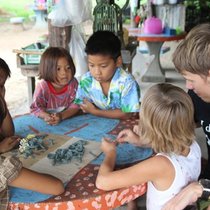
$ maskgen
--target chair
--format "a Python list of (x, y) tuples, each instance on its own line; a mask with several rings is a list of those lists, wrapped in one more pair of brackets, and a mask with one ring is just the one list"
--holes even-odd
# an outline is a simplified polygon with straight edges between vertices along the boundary
[(129, 0), (126, 0), (126, 2), (122, 8), (119, 7), (114, 1), (115, 0), (96, 0), (97, 4), (93, 12), (94, 17), (93, 28), (93, 32), (100, 30), (106, 30), (111, 31), (117, 35), (121, 41), (122, 45), (122, 49), (126, 48), (125, 47), (123, 36), (122, 17), (122, 11), (128, 6), (129, 2)]

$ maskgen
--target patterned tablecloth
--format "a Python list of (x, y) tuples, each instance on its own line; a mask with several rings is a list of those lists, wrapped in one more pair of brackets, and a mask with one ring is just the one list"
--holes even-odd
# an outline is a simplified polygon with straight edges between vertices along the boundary
[[(121, 130), (125, 128), (131, 128), (139, 121), (136, 119), (122, 121), (102, 118), (100, 118), (90, 115), (79, 116), (74, 119), (67, 120), (63, 122), (63, 125), (55, 126), (50, 126), (42, 123), (40, 127), (40, 119), (36, 119), (32, 116), (28, 115), (24, 115), (15, 119), (15, 127), (18, 134), (36, 133), (52, 130), (55, 134), (51, 133), (50, 137), (55, 138), (59, 133), (59, 138), (68, 142), (71, 138), (67, 136), (76, 136), (72, 139), (80, 139), (86, 135), (85, 140), (91, 140), (95, 143), (90, 143), (91, 151), (92, 154), (85, 164), (77, 168), (73, 175), (68, 178), (68, 181), (63, 180), (66, 186), (65, 191), (62, 195), (57, 196), (45, 195), (30, 191), (17, 188), (11, 188), (11, 192), (10, 209), (27, 210), (39, 209), (48, 210), (63, 210), (86, 209), (90, 210), (94, 209), (111, 209), (122, 205), (140, 196), (146, 192), (146, 184), (139, 185), (112, 191), (103, 191), (96, 188), (95, 183), (96, 178), (100, 164), (103, 159), (103, 154), (100, 155), (100, 139), (105, 135), (110, 135), (113, 137)], [(140, 148), (127, 144), (122, 144), (117, 149), (117, 158), (116, 169), (125, 167), (139, 161), (148, 158), (153, 154), (151, 149)], [(63, 134), (69, 132), (66, 136), (61, 135), (61, 126)], [(86, 126), (80, 126), (84, 124), (89, 124)]]

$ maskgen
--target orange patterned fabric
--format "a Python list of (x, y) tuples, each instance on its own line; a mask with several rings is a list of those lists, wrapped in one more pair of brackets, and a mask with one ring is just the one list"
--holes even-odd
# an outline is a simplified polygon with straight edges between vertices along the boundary
[(126, 129), (134, 129), (132, 128), (136, 125), (138, 125), (139, 119), (139, 115), (135, 115), (130, 118), (126, 120), (120, 120), (119, 124), (110, 132), (108, 133), (112, 135), (117, 135), (121, 130)]
[(123, 188), (118, 190), (110, 191), (103, 191), (96, 188), (95, 182), (99, 167), (98, 165), (89, 164), (78, 172), (71, 181), (67, 184), (65, 192), (59, 196), (56, 196), (42, 202), (36, 203), (10, 203), (9, 208), (11, 210), (17, 210), (15, 209), (24, 210), (26, 209), (29, 210), (45, 209), (50, 210), (67, 210), (86, 209), (90, 210), (103, 209), (103, 210), (117, 207), (129, 202), (129, 201), (133, 200), (142, 195), (146, 192), (146, 187), (147, 187), (146, 183), (144, 184), (132, 186), (128, 188)]

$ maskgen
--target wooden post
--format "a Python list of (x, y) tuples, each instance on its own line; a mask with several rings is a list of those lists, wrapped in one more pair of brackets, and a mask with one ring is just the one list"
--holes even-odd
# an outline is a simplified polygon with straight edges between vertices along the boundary
[(52, 20), (48, 19), (48, 23), (49, 41), (49, 46), (56, 47), (62, 47), (68, 50), (69, 52), (69, 45), (68, 47), (71, 37), (71, 30), (72, 26), (60, 27), (52, 26), (51, 21)]
[(152, 17), (152, 9), (151, 0), (147, 0), (147, 18)]

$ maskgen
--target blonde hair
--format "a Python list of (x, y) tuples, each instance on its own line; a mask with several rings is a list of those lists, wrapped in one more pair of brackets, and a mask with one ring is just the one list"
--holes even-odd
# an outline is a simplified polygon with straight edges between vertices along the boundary
[(140, 137), (142, 141), (150, 145), (155, 152), (172, 153), (181, 154), (185, 148), (189, 148), (193, 141), (195, 137), (194, 131), (195, 129), (194, 118), (194, 111), (192, 102), (190, 97), (185, 91), (178, 87), (170, 84), (165, 83), (163, 84), (157, 84), (151, 87), (146, 93), (142, 101), (141, 107), (140, 118)]
[(210, 66), (210, 25), (209, 23), (205, 23), (197, 26), (192, 29), (188, 34), (185, 39), (180, 43), (176, 49), (173, 54), (173, 62), (178, 72), (183, 73), (183, 71), (187, 71), (202, 76), (206, 76), (209, 74)]

